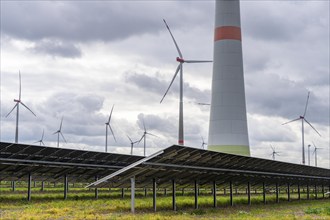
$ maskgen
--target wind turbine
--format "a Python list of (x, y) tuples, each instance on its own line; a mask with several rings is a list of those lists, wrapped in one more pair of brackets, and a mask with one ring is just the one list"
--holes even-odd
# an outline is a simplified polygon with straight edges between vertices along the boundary
[(146, 156), (146, 136), (149, 135), (156, 137), (159, 137), (155, 135), (148, 132), (147, 131), (145, 125), (144, 118), (143, 121), (144, 132), (141, 138), (138, 142), (139, 144), (143, 138), (144, 142), (144, 156)]
[(62, 132), (61, 128), (62, 130), (63, 117), (62, 117), (59, 130), (58, 130), (52, 134), (57, 134), (58, 135), (57, 142), (57, 147), (59, 147), (59, 140), (60, 134), (65, 142), (66, 143), (67, 142), (62, 133)]
[(16, 103), (12, 109), (6, 116), (7, 117), (9, 116), (12, 111), (16, 108), (16, 124), (15, 139), (15, 143), (18, 143), (18, 130), (19, 114), (19, 104), (23, 105), (26, 109), (27, 109), (35, 116), (36, 116), (34, 112), (23, 103), (21, 99), (21, 75), (19, 70), (19, 97), (18, 99), (14, 99), (14, 103), (15, 101)]
[(276, 152), (274, 147), (271, 145), (270, 146), (273, 152), (269, 155), (272, 155), (272, 159), (275, 160), (275, 155), (281, 156), (277, 153), (281, 153), (280, 152)]
[(313, 154), (315, 154), (315, 167), (317, 167), (317, 150), (319, 149), (323, 149), (321, 148), (316, 147), (316, 146), (313, 141), (314, 149)]
[(201, 135), (202, 143), (201, 148), (204, 149), (206, 148), (204, 146), (208, 144), (205, 142), (203, 137)]
[(107, 148), (108, 136), (108, 128), (109, 128), (112, 134), (115, 141), (116, 143), (116, 139), (115, 137), (112, 129), (110, 123), (111, 118), (114, 106), (115, 105), (113, 105), (110, 113), (108, 121), (105, 123), (106, 127), (106, 131), (105, 144), (105, 152), (107, 152)]
[(177, 75), (180, 70), (180, 92), (179, 111), (179, 121), (178, 144), (180, 145), (184, 145), (183, 116), (183, 63), (198, 63), (213, 62), (211, 61), (189, 60), (185, 60), (171, 31), (164, 18), (163, 20), (171, 36), (176, 48), (179, 55), (180, 56), (176, 58), (176, 61), (180, 63), (179, 64), (177, 68), (170, 84), (160, 102), (161, 103), (167, 94)]
[(45, 147), (44, 141), (43, 143), (44, 132), (44, 128), (42, 134), (42, 135), (40, 140), (39, 140), (33, 143), (38, 143), (39, 141), (40, 145), (44, 145)]
[(134, 142), (133, 142), (131, 138), (127, 135), (127, 136), (130, 141), (131, 145), (131, 155), (133, 155), (133, 146), (134, 144), (139, 142), (139, 140)]
[(304, 166), (305, 164), (305, 157), (304, 140), (304, 122), (305, 122), (309, 125), (310, 125), (311, 129), (312, 127), (314, 131), (320, 136), (321, 136), (319, 132), (312, 126), (310, 122), (307, 121), (305, 117), (308, 105), (309, 98), (310, 94), (310, 92), (308, 92), (308, 94), (305, 108), (304, 113), (302, 116), (300, 116), (297, 118), (282, 124), (283, 125), (299, 120), (301, 120), (302, 126), (302, 162)]

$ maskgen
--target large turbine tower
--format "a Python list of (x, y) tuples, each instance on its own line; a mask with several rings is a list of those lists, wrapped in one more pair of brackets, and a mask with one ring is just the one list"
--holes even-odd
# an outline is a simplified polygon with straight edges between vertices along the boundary
[(246, 111), (245, 95), (243, 69), (241, 33), (240, 22), (240, 4), (239, 0), (216, 0), (215, 26), (214, 45), (213, 73), (212, 82), (212, 95), (210, 117), (208, 145), (209, 150), (234, 154), (250, 156)]

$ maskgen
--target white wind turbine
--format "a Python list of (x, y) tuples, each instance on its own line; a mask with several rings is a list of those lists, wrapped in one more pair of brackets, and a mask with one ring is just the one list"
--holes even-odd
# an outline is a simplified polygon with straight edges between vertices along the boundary
[(44, 141), (43, 143), (44, 132), (44, 128), (42, 134), (42, 135), (40, 140), (39, 140), (33, 143), (40, 143), (40, 145), (44, 145), (45, 147)]
[(144, 156), (146, 156), (146, 136), (149, 135), (156, 137), (159, 137), (155, 135), (148, 132), (147, 132), (144, 120), (143, 118), (143, 122), (144, 132), (141, 138), (138, 142), (139, 144), (143, 138), (144, 142)]
[(310, 125), (311, 129), (312, 127), (314, 131), (320, 136), (321, 136), (319, 132), (311, 125), (312, 124), (305, 119), (307, 118), (305, 118), (308, 105), (309, 98), (310, 94), (310, 92), (308, 92), (308, 93), (305, 109), (304, 114), (295, 119), (282, 124), (283, 125), (299, 120), (301, 120), (302, 126), (302, 164), (305, 165), (305, 157), (304, 140), (304, 122), (305, 122), (309, 125)]
[(318, 149), (322, 149), (324, 148), (320, 148), (316, 147), (316, 146), (313, 141), (314, 149), (313, 153), (315, 156), (315, 167), (317, 167), (317, 151)]
[(183, 119), (183, 63), (198, 63), (213, 62), (211, 61), (191, 60), (186, 60), (184, 59), (182, 54), (172, 33), (170, 29), (165, 20), (164, 18), (163, 20), (171, 36), (176, 48), (179, 55), (180, 56), (176, 58), (176, 61), (180, 63), (179, 64), (177, 68), (170, 84), (160, 102), (161, 103), (167, 94), (177, 75), (180, 70), (180, 93), (179, 112), (179, 125), (178, 140), (178, 144), (180, 145), (184, 145), (184, 138)]
[(65, 142), (66, 143), (67, 142), (62, 133), (62, 129), (63, 117), (62, 117), (59, 130), (58, 130), (52, 134), (57, 134), (58, 138), (57, 136), (57, 147), (59, 147), (59, 140), (60, 134)]
[(14, 103), (15, 101), (16, 103), (12, 109), (6, 116), (7, 117), (9, 116), (12, 111), (16, 108), (16, 126), (15, 139), (15, 143), (18, 143), (18, 130), (19, 114), (19, 104), (23, 105), (23, 106), (27, 109), (35, 116), (36, 116), (34, 112), (23, 103), (21, 99), (21, 75), (19, 70), (19, 97), (18, 99), (14, 99)]
[(277, 153), (281, 153), (280, 152), (276, 152), (275, 147), (274, 148), (271, 144), (270, 146), (273, 152), (269, 155), (272, 155), (272, 159), (275, 160), (275, 155), (281, 156)]
[(134, 144), (139, 142), (139, 140), (137, 141), (132, 141), (132, 140), (127, 134), (128, 139), (130, 140), (131, 148), (131, 155), (133, 155), (133, 146)]
[(113, 105), (110, 113), (108, 121), (105, 123), (106, 127), (106, 131), (105, 142), (105, 152), (108, 152), (107, 148), (108, 136), (108, 128), (109, 128), (112, 134), (115, 141), (116, 143), (116, 139), (112, 129), (110, 123), (111, 118), (114, 106), (115, 105)]

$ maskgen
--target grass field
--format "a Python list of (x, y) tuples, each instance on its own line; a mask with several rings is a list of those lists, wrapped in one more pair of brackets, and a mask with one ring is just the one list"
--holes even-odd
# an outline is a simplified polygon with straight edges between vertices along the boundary
[[(199, 198), (199, 209), (194, 209), (194, 198), (192, 194), (186, 193), (183, 197), (180, 192), (177, 195), (177, 212), (172, 211), (172, 198), (170, 194), (165, 197), (163, 191), (159, 191), (157, 195), (157, 213), (153, 212), (152, 203), (152, 195), (150, 191), (147, 197), (144, 197), (144, 191), (136, 192), (136, 214), (130, 214), (130, 196), (128, 191), (122, 199), (120, 191), (105, 189), (99, 190), (99, 199), (94, 199), (94, 190), (87, 190), (83, 188), (70, 188), (67, 200), (63, 200), (63, 189), (59, 187), (57, 188), (47, 188), (42, 193), (39, 188), (32, 188), (32, 201), (28, 202), (26, 198), (27, 194), (27, 190), (18, 186), (15, 192), (11, 191), (10, 188), (0, 188), (0, 219), (172, 219), (251, 219), (330, 219), (330, 199), (306, 200), (296, 201), (297, 195), (293, 193), (291, 202), (287, 202), (287, 194), (280, 194), (280, 204), (275, 204), (275, 194), (266, 194), (267, 205), (263, 205), (262, 194), (252, 195), (252, 205), (248, 207), (246, 195), (234, 195), (234, 207), (229, 206), (229, 195), (218, 194), (217, 198), (218, 208), (212, 208), (213, 200), (211, 193), (202, 192)], [(319, 198), (323, 197), (320, 193)]]

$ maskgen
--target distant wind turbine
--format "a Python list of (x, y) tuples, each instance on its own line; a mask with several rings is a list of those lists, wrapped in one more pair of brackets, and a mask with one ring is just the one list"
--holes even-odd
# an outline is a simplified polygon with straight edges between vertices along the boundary
[(320, 148), (316, 147), (316, 146), (313, 141), (314, 149), (313, 154), (315, 154), (315, 167), (317, 167), (317, 151), (318, 149), (322, 149), (324, 148)]
[(39, 140), (33, 143), (40, 143), (40, 145), (45, 145), (43, 141), (44, 133), (44, 128), (42, 134), (42, 135), (40, 140)]
[(273, 152), (269, 155), (272, 155), (272, 159), (275, 160), (275, 155), (281, 156), (278, 154), (281, 152), (276, 152), (275, 147), (274, 148), (271, 144), (270, 146)]
[(67, 142), (62, 133), (62, 129), (63, 117), (62, 117), (59, 130), (58, 130), (52, 134), (57, 134), (58, 135), (57, 142), (57, 147), (59, 147), (59, 140), (60, 134), (65, 142), (66, 143)]
[(204, 149), (205, 149), (205, 145), (207, 145), (207, 143), (205, 142), (203, 137), (201, 135), (202, 143), (201, 148)]
[(311, 129), (312, 127), (314, 131), (320, 136), (321, 136), (319, 132), (312, 126), (310, 122), (307, 121), (305, 117), (307, 110), (308, 104), (310, 93), (309, 91), (308, 93), (305, 109), (303, 116), (299, 116), (299, 117), (295, 119), (282, 124), (283, 125), (299, 120), (301, 120), (302, 124), (302, 162), (304, 166), (305, 164), (305, 157), (304, 140), (304, 122), (305, 122), (309, 125), (310, 125)]
[(156, 137), (159, 137), (155, 135), (148, 132), (147, 131), (145, 125), (144, 118), (143, 121), (144, 132), (141, 138), (138, 142), (140, 143), (143, 138), (144, 142), (144, 156), (146, 156), (146, 136), (149, 135)]
[(308, 148), (308, 164), (310, 167), (310, 149), (311, 145), (309, 143)]
[(34, 112), (23, 103), (21, 99), (21, 75), (19, 70), (19, 97), (18, 99), (14, 99), (14, 103), (15, 101), (16, 103), (12, 109), (6, 116), (7, 117), (9, 116), (12, 111), (16, 108), (16, 126), (15, 139), (15, 143), (18, 143), (18, 130), (19, 114), (19, 104), (23, 105), (26, 109), (27, 109), (35, 116), (36, 116)]
[(106, 127), (106, 131), (105, 144), (105, 152), (108, 152), (107, 148), (108, 136), (108, 128), (109, 128), (112, 134), (115, 141), (116, 143), (116, 139), (112, 129), (110, 123), (111, 118), (114, 106), (115, 105), (113, 105), (110, 113), (108, 121), (105, 123)]
[(180, 93), (179, 112), (179, 121), (178, 144), (180, 145), (184, 145), (184, 138), (183, 119), (183, 63), (198, 63), (213, 62), (211, 61), (189, 60), (185, 60), (171, 31), (164, 18), (163, 20), (171, 36), (176, 48), (179, 55), (180, 56), (176, 58), (176, 61), (180, 63), (179, 64), (177, 68), (170, 84), (160, 102), (161, 103), (167, 94), (177, 75), (180, 70)]
[(133, 155), (133, 146), (134, 144), (140, 142), (138, 141), (140, 140), (136, 141), (133, 142), (131, 138), (127, 135), (128, 139), (130, 140), (131, 148), (131, 155)]

